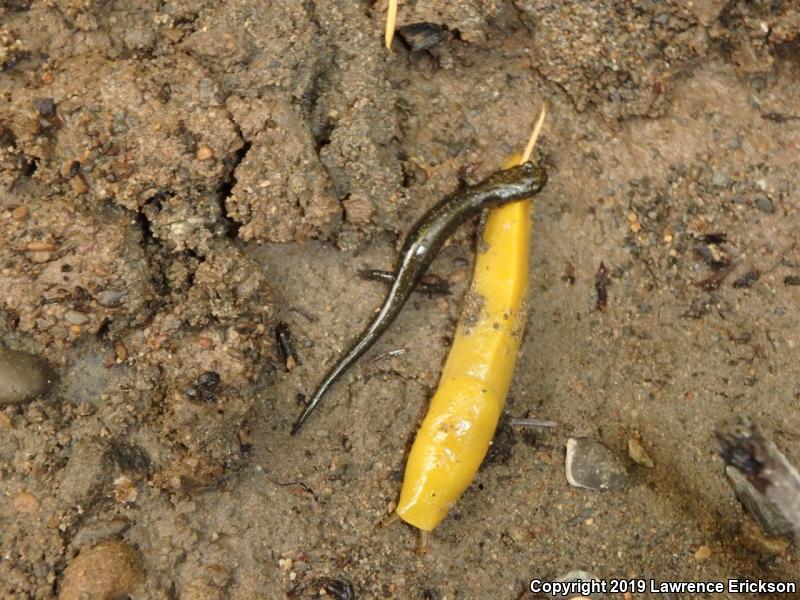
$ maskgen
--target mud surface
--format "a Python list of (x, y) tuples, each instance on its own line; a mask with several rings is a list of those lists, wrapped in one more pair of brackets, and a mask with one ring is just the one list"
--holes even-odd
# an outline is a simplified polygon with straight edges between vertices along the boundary
[[(399, 26), (426, 21), (445, 27), (431, 48), (411, 51), (398, 39), (392, 54), (381, 47), (384, 4), (343, 0), (119, 2), (13, 0), (0, 6), (0, 328), (4, 346), (45, 359), (59, 379), (46, 397), (0, 407), (0, 597), (241, 599), (313, 596), (434, 599), (527, 597), (527, 581), (582, 569), (604, 577), (711, 580), (741, 577), (794, 581), (800, 576), (794, 542), (765, 538), (742, 509), (726, 479), (713, 432), (730, 415), (751, 415), (795, 463), (800, 461), (797, 367), (800, 356), (800, 161), (800, 11), (793, 2), (651, 1), (583, 3), (542, 0), (401, 3)], [(381, 343), (338, 384), (299, 436), (288, 436), (300, 403), (380, 302), (385, 288), (357, 277), (360, 268), (391, 268), (401, 238), (424, 209), (455, 187), (460, 172), (476, 180), (521, 148), (542, 101), (551, 109), (538, 152), (551, 180), (536, 202), (528, 327), (506, 413), (559, 421), (557, 430), (513, 430), (505, 418), (479, 478), (433, 535), (428, 555), (415, 555), (415, 533), (402, 524), (376, 528), (396, 503), (407, 451), (437, 379), (469, 282), (476, 224), (461, 229), (431, 269), (453, 283), (450, 297), (415, 297)], [(597, 438), (626, 462), (630, 482), (623, 492), (570, 488), (563, 472), (567, 437)], [(291, 330), (300, 364), (281, 359), (273, 333), (280, 320)], [(631, 438), (650, 456), (652, 469), (627, 457)], [(375, 360), (397, 347), (409, 351)]]

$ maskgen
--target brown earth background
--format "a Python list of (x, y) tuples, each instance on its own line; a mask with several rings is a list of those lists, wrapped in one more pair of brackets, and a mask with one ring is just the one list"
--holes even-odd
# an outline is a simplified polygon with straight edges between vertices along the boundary
[[(799, 460), (798, 363), (800, 356), (800, 213), (800, 8), (795, 1), (660, 0), (400, 2), (399, 25), (428, 21), (448, 28), (443, 40), (428, 50), (382, 47), (385, 3), (344, 0), (221, 1), (6, 0), (0, 8), (0, 334), (5, 345), (46, 358), (60, 375), (54, 390), (42, 400), (0, 407), (0, 598), (113, 598), (199, 600), (308, 597), (327, 587), (331, 597), (422, 599), (529, 597), (527, 582), (581, 568), (603, 577), (711, 580), (739, 577), (798, 580), (798, 559), (792, 543), (764, 537), (742, 510), (726, 479), (713, 432), (730, 415), (752, 416), (795, 463)], [(335, 387), (299, 437), (288, 436), (299, 404), (380, 303), (385, 288), (356, 276), (360, 267), (391, 268), (401, 239), (424, 209), (455, 188), (460, 173), (475, 181), (521, 148), (543, 101), (551, 110), (537, 152), (551, 178), (536, 204), (528, 327), (506, 413), (558, 420), (556, 431), (521, 431), (503, 420), (489, 457), (473, 485), (434, 534), (427, 556), (415, 554), (415, 533), (405, 525), (375, 528), (396, 502), (409, 445), (435, 386), (471, 274), (476, 223), (461, 229), (431, 268), (453, 284), (450, 297), (416, 296), (378, 346)], [(564, 443), (569, 436), (597, 437), (628, 463), (630, 482), (624, 493), (572, 489), (564, 477)], [(279, 320), (289, 324), (302, 363), (287, 371), (277, 352), (273, 327)], [(602, 262), (608, 269), (608, 305), (598, 309), (594, 278)], [(649, 469), (627, 458), (628, 439), (638, 439), (655, 464)], [(221, 376), (214, 393), (198, 392), (198, 377), (209, 370)], [(401, 356), (372, 360), (396, 347), (409, 349)]]

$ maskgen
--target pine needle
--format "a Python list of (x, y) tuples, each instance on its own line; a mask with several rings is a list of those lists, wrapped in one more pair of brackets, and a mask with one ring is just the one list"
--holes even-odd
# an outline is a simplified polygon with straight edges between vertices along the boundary
[(522, 157), (521, 162), (523, 163), (529, 160), (538, 138), (543, 126), (546, 114), (546, 104), (543, 104), (541, 112)]
[(392, 41), (394, 36), (398, 6), (398, 0), (389, 0), (387, 12), (385, 36), (385, 44), (387, 49), (391, 50)]

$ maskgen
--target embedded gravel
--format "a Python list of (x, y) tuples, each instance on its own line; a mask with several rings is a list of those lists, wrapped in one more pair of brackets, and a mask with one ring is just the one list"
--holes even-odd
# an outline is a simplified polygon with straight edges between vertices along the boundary
[[(0, 6), (0, 382), (0, 396), (0, 598), (236, 599), (327, 596), (342, 598), (526, 598), (530, 578), (555, 579), (573, 571), (661, 580), (800, 579), (793, 540), (766, 536), (743, 510), (725, 474), (713, 431), (732, 415), (750, 416), (795, 463), (800, 462), (796, 372), (800, 350), (800, 212), (800, 10), (792, 2), (480, 0), (401, 2), (398, 27), (427, 21), (434, 46), (413, 50), (398, 35), (391, 53), (382, 46), (385, 2), (216, 0), (123, 2), (15, 0)], [(522, 146), (543, 101), (550, 111), (536, 157), (549, 170), (550, 182), (535, 203), (529, 319), (510, 397), (494, 446), (476, 481), (432, 537), (428, 555), (415, 555), (416, 533), (400, 523), (377, 527), (395, 505), (409, 446), (436, 383), (468, 285), (477, 223), (461, 228), (431, 267), (452, 284), (449, 297), (416, 296), (376, 348), (336, 385), (299, 436), (289, 437), (290, 426), (327, 367), (379, 306), (385, 287), (357, 277), (359, 268), (391, 268), (400, 242), (423, 211), (459, 184), (492, 172)], [(565, 476), (565, 444), (570, 437), (599, 442), (627, 473), (626, 486), (606, 491), (570, 487)], [(275, 326), (288, 325), (299, 361), (286, 364), (275, 345)], [(557, 420), (557, 429), (523, 429), (507, 417)]]

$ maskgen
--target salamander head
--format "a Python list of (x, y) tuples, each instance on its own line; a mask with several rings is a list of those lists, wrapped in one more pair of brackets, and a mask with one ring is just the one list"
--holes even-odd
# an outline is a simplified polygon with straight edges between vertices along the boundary
[(517, 166), (496, 172), (488, 177), (483, 183), (492, 187), (496, 186), (503, 191), (503, 195), (507, 195), (511, 199), (519, 199), (529, 197), (541, 191), (548, 179), (547, 173), (543, 168), (529, 161)]

